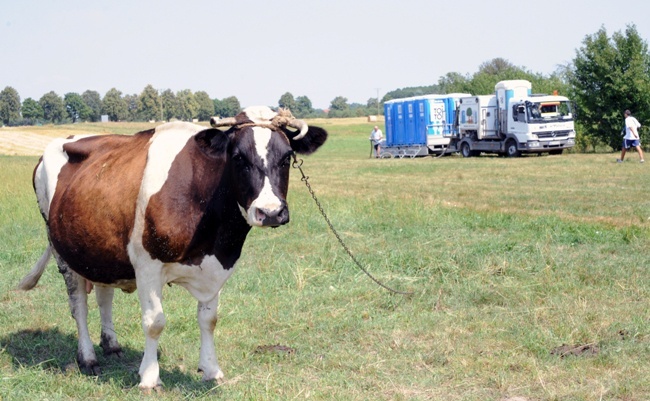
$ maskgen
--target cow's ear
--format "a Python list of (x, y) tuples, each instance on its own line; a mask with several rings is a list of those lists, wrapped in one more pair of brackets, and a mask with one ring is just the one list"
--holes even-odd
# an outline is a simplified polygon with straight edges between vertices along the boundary
[(303, 138), (295, 140), (292, 138), (298, 133), (287, 130), (284, 131), (290, 139), (291, 147), (296, 153), (303, 154), (310, 154), (316, 151), (321, 146), (324, 144), (328, 136), (327, 131), (322, 128), (313, 126), (309, 126), (308, 132), (306, 134)]
[(229, 135), (221, 130), (211, 128), (199, 132), (194, 137), (196, 143), (200, 150), (210, 157), (219, 157), (225, 154), (229, 140)]

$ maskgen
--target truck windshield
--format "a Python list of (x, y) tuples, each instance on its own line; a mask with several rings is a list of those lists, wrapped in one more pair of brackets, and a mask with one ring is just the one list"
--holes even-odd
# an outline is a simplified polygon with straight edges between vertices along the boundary
[(562, 121), (574, 120), (570, 102), (566, 101), (542, 101), (540, 102), (527, 102), (527, 107), (528, 117), (530, 122), (539, 122)]

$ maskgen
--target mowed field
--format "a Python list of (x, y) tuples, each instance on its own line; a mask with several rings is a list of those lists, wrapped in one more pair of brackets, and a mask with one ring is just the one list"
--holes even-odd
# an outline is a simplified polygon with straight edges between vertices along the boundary
[(251, 231), (237, 270), (223, 288), (215, 337), (218, 359), (227, 379), (223, 385), (201, 382), (197, 369), (199, 345), (195, 300), (179, 286), (165, 287), (163, 304), (168, 321), (159, 346), (163, 391), (147, 395), (140, 392), (138, 372), (144, 341), (136, 295), (116, 293), (114, 312), (116, 329), (125, 353), (123, 358), (103, 358), (99, 344), (99, 312), (91, 295), (89, 321), (103, 373), (97, 377), (81, 375), (76, 366), (76, 326), (70, 315), (63, 280), (52, 261), (36, 289), (26, 293), (14, 288), (39, 257), (47, 241), (32, 189), (31, 174), (46, 138), (81, 133), (133, 133), (155, 124), (88, 124), (0, 129), (0, 175), (0, 368), (0, 400), (164, 400), (195, 399), (261, 400), (614, 400), (637, 401), (650, 399), (650, 163), (641, 164), (633, 152), (625, 163), (615, 164), (616, 154), (573, 154), (510, 159), (492, 156), (370, 160), (368, 136), (373, 124), (356, 119), (309, 121), (330, 131), (330, 139), (318, 153), (304, 158), (303, 168), (326, 213), (352, 252), (369, 271), (390, 286), (413, 292), (410, 296), (392, 294), (373, 283), (352, 262), (329, 229), (296, 170), (292, 170), (289, 198), (291, 224), (275, 229)]

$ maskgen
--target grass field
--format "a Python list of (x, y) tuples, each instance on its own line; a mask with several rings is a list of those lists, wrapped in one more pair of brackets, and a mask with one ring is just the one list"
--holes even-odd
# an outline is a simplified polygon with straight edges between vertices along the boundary
[(379, 288), (354, 266), (326, 225), (295, 169), (292, 173), (289, 197), (292, 223), (274, 230), (252, 230), (237, 271), (225, 286), (220, 299), (220, 318), (215, 335), (218, 355), (227, 380), (223, 385), (201, 382), (197, 372), (199, 339), (194, 299), (178, 286), (165, 288), (164, 305), (168, 323), (161, 338), (159, 353), (164, 392), (147, 396), (138, 391), (138, 370), (144, 343), (137, 296), (118, 293), (115, 300), (115, 325), (125, 352), (123, 359), (103, 358), (99, 346), (99, 312), (90, 301), (90, 328), (103, 371), (99, 377), (82, 376), (75, 367), (76, 329), (68, 309), (63, 280), (52, 262), (35, 290), (21, 293), (13, 289), (41, 254), (47, 240), (29, 180), (38, 157), (0, 156), (0, 265), (4, 276), (0, 283), (0, 400), (62, 400), (217, 399), (240, 400), (509, 400), (650, 400), (650, 165), (639, 164), (635, 153), (624, 164), (615, 164), (615, 154), (573, 154), (512, 159), (489, 156), (370, 160), (368, 137), (372, 122), (321, 120), (331, 137), (321, 151), (304, 159), (304, 169), (321, 204), (353, 253), (374, 275), (391, 286), (415, 292), (406, 298)]

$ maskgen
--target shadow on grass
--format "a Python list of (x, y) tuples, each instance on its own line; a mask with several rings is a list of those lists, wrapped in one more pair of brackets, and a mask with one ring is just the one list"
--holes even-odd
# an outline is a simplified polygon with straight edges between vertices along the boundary
[[(62, 333), (58, 328), (44, 330), (24, 330), (10, 334), (0, 339), (0, 347), (11, 357), (15, 369), (38, 367), (53, 374), (62, 374), (67, 375), (73, 372), (81, 374), (77, 366), (76, 359), (78, 341), (76, 335)], [(105, 357), (100, 346), (94, 346), (101, 372), (98, 378), (99, 382), (124, 389), (137, 388), (140, 379), (138, 373), (142, 357), (142, 351), (127, 347), (122, 348), (123, 353), (122, 357), (113, 356)], [(160, 375), (164, 384), (163, 391), (179, 392), (185, 395), (192, 395), (203, 394), (219, 390), (214, 382), (205, 382), (200, 379), (200, 375), (183, 372), (178, 367), (168, 371), (161, 368)]]

